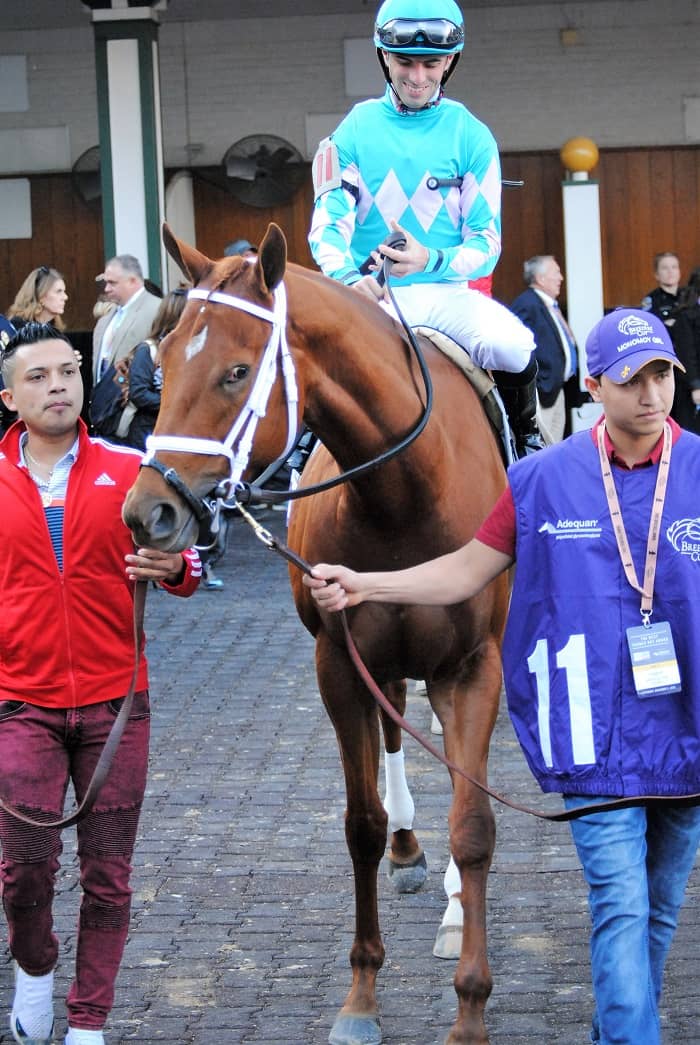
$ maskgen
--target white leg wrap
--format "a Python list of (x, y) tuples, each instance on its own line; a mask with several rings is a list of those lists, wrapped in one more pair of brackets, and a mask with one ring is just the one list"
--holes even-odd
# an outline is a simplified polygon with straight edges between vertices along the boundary
[(461, 901), (461, 878), (456, 863), (451, 855), (443, 880), (444, 888), (449, 901), (441, 924), (445, 926), (461, 926), (463, 922), (463, 911)]
[(390, 832), (402, 829), (411, 830), (413, 826), (415, 811), (415, 806), (406, 781), (403, 748), (396, 752), (392, 753), (385, 752), (385, 772), (386, 792), (383, 805), (389, 819), (388, 828)]
[(459, 871), (452, 855), (451, 856), (443, 880), (444, 889), (448, 899), (458, 894), (461, 894), (461, 879)]

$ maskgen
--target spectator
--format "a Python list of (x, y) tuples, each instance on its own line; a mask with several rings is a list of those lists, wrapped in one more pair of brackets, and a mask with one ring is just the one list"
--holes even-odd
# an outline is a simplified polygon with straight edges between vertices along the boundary
[(448, 605), (468, 600), (516, 561), (513, 592), (504, 645), (504, 675), (510, 713), (528, 762), (544, 791), (561, 791), (570, 809), (607, 797), (663, 796), (667, 799), (583, 816), (570, 824), (588, 887), (592, 923), (591, 958), (595, 1003), (591, 1041), (609, 1045), (660, 1045), (659, 1006), (665, 962), (700, 839), (700, 807), (684, 804), (683, 797), (700, 793), (700, 655), (696, 638), (700, 624), (700, 571), (686, 536), (697, 515), (697, 484), (700, 480), (700, 439), (667, 420), (673, 399), (674, 367), (681, 368), (662, 320), (640, 310), (618, 309), (599, 321), (587, 339), (588, 391), (605, 412), (592, 431), (581, 432), (509, 468), (509, 486), (473, 540), (456, 551), (417, 566), (394, 572), (357, 573), (344, 567), (319, 564), (305, 580), (322, 611), (335, 611), (364, 602)]
[(655, 255), (653, 260), (654, 272), (658, 286), (643, 298), (641, 305), (644, 310), (649, 311), (660, 318), (668, 326), (672, 326), (675, 321), (672, 314), (678, 302), (678, 294), (681, 276), (679, 258), (675, 253), (667, 251)]
[(680, 291), (677, 306), (673, 313), (675, 320), (672, 330), (672, 335), (677, 355), (685, 367), (685, 374), (680, 374), (677, 379), (672, 416), (682, 427), (700, 434), (700, 268), (695, 268), (692, 272), (687, 286)]
[(93, 333), (93, 382), (97, 383), (109, 364), (119, 362), (140, 342), (147, 338), (161, 300), (145, 288), (141, 265), (135, 257), (125, 254), (113, 258), (106, 264), (105, 269), (96, 279), (104, 284), (103, 297), (116, 307), (107, 315), (98, 320)]
[(177, 324), (187, 301), (185, 288), (177, 288), (162, 299), (147, 338), (132, 349), (128, 357), (128, 374), (129, 400), (136, 408), (125, 441), (127, 445), (145, 451), (146, 438), (153, 430), (160, 406), (162, 382), (162, 374), (157, 359), (158, 346), (165, 337)]
[(541, 422), (555, 443), (561, 441), (565, 434), (570, 434), (568, 419), (572, 408), (582, 405), (589, 397), (580, 391), (578, 351), (574, 336), (559, 306), (558, 299), (563, 281), (561, 270), (555, 258), (550, 255), (537, 255), (524, 262), (523, 276), (527, 289), (512, 301), (511, 309), (533, 333), (535, 341), (535, 354), (537, 362), (537, 391), (540, 404)]
[(43, 265), (31, 271), (20, 287), (14, 300), (6, 313), (16, 330), (30, 322), (49, 323), (60, 331), (66, 330), (63, 315), (68, 297), (63, 276), (56, 269)]
[[(196, 550), (181, 554), (135, 547), (121, 516), (122, 503), (139, 470), (141, 454), (91, 440), (80, 416), (83, 392), (79, 370), (68, 340), (52, 326), (30, 323), (11, 340), (2, 352), (3, 399), (21, 418), (3, 439), (0, 457), (0, 531), (5, 565), (2, 576), (3, 656), (0, 665), (0, 757), (3, 798), (36, 820), (60, 819), (69, 781), (80, 803), (133, 672), (133, 582), (149, 579), (182, 596), (193, 593), (201, 570)], [(76, 825), (82, 894), (75, 952), (75, 976), (67, 998), (68, 1030), (64, 1045), (104, 1045), (103, 1028), (113, 1003), (114, 986), (129, 927), (131, 860), (146, 780), (149, 725), (148, 663), (141, 653), (133, 709), (108, 776), (91, 811)], [(48, 1045), (53, 1039), (53, 977), (60, 947), (52, 923), (52, 901), (62, 845), (58, 828), (26, 825), (4, 810), (0, 811), (1, 879), (10, 951), (16, 963), (16, 984), (11, 1016), (12, 1038), (21, 1045)]]
[(370, 255), (377, 266), (380, 245), (393, 230), (405, 236), (405, 249), (381, 248), (393, 260), (392, 287), (399, 307), (410, 324), (430, 326), (452, 337), (478, 365), (494, 371), (520, 455), (542, 448), (536, 422), (536, 366), (532, 333), (507, 309), (468, 284), (493, 272), (501, 250), (501, 175), (497, 145), (489, 129), (460, 103), (444, 97), (444, 89), (464, 46), (464, 18), (455, 0), (384, 0), (377, 14), (374, 41), (387, 85), (383, 98), (364, 101), (355, 106), (331, 136), (320, 143), (313, 165), (315, 201), (308, 243), (321, 271), (392, 310), (373, 274), (363, 275), (362, 265)]

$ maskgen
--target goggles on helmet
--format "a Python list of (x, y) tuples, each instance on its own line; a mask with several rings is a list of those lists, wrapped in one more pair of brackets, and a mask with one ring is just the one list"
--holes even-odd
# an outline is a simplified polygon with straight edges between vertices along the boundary
[(416, 47), (425, 46), (449, 52), (461, 49), (464, 41), (464, 28), (447, 19), (438, 18), (421, 20), (401, 18), (391, 20), (382, 26), (376, 26), (375, 37), (375, 44), (386, 49)]

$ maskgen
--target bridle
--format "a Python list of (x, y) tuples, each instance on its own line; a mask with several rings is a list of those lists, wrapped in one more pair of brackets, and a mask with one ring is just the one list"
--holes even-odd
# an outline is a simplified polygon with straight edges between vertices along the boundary
[[(204, 313), (208, 304), (216, 304), (242, 311), (270, 323), (272, 328), (248, 399), (223, 440), (171, 435), (150, 435), (146, 441), (146, 453), (140, 466), (154, 469), (188, 506), (202, 527), (206, 524), (210, 534), (215, 535), (219, 530), (221, 509), (254, 503), (270, 504), (305, 497), (324, 491), (368, 473), (404, 451), (421, 433), (427, 424), (432, 408), (433, 393), (430, 375), (415, 335), (404, 319), (396, 303), (387, 277), (393, 262), (385, 256), (381, 275), (416, 357), (426, 391), (426, 397), (419, 420), (411, 431), (397, 444), (368, 461), (353, 467), (321, 483), (278, 492), (261, 490), (261, 485), (273, 475), (290, 454), (298, 438), (298, 390), (294, 363), (286, 335), (287, 303), (285, 284), (281, 281), (273, 293), (273, 310), (268, 309), (242, 298), (220, 291), (195, 288), (188, 292), (188, 299), (204, 301), (200, 311)], [(287, 408), (287, 437), (283, 451), (252, 484), (242, 481), (248, 466), (258, 423), (265, 414), (279, 366), (283, 375)], [(174, 468), (165, 466), (155, 458), (159, 451), (190, 453), (225, 457), (229, 463), (229, 475), (219, 483), (210, 497), (199, 497), (185, 483)]]
[[(287, 436), (284, 451), (257, 479), (261, 483), (271, 476), (291, 452), (296, 440), (298, 393), (295, 370), (286, 335), (287, 308), (285, 287), (281, 282), (274, 294), (274, 306), (271, 310), (241, 298), (221, 292), (195, 288), (188, 292), (188, 299), (205, 301), (200, 310), (204, 314), (207, 303), (220, 304), (246, 312), (270, 323), (272, 329), (247, 401), (223, 441), (202, 438), (171, 435), (150, 435), (146, 442), (146, 453), (141, 466), (155, 469), (189, 506), (199, 523), (208, 522), (213, 533), (217, 531), (218, 514), (221, 504), (242, 487), (242, 476), (247, 468), (258, 423), (265, 415), (270, 395), (276, 378), (278, 360), (283, 374), (287, 407)], [(191, 453), (225, 457), (229, 461), (230, 475), (218, 485), (212, 498), (200, 498), (192, 492), (173, 468), (166, 468), (154, 457), (159, 450)]]

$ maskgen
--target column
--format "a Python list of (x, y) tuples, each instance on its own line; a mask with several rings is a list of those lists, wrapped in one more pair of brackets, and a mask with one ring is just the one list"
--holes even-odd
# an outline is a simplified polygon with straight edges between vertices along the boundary
[(164, 189), (158, 46), (159, 12), (167, 7), (167, 0), (145, 5), (132, 3), (128, 0), (97, 0), (90, 4), (95, 38), (98, 113), (102, 185), (104, 246), (106, 259), (121, 253), (131, 253), (140, 259), (146, 276), (166, 290), (167, 272), (160, 231), (164, 213)]

